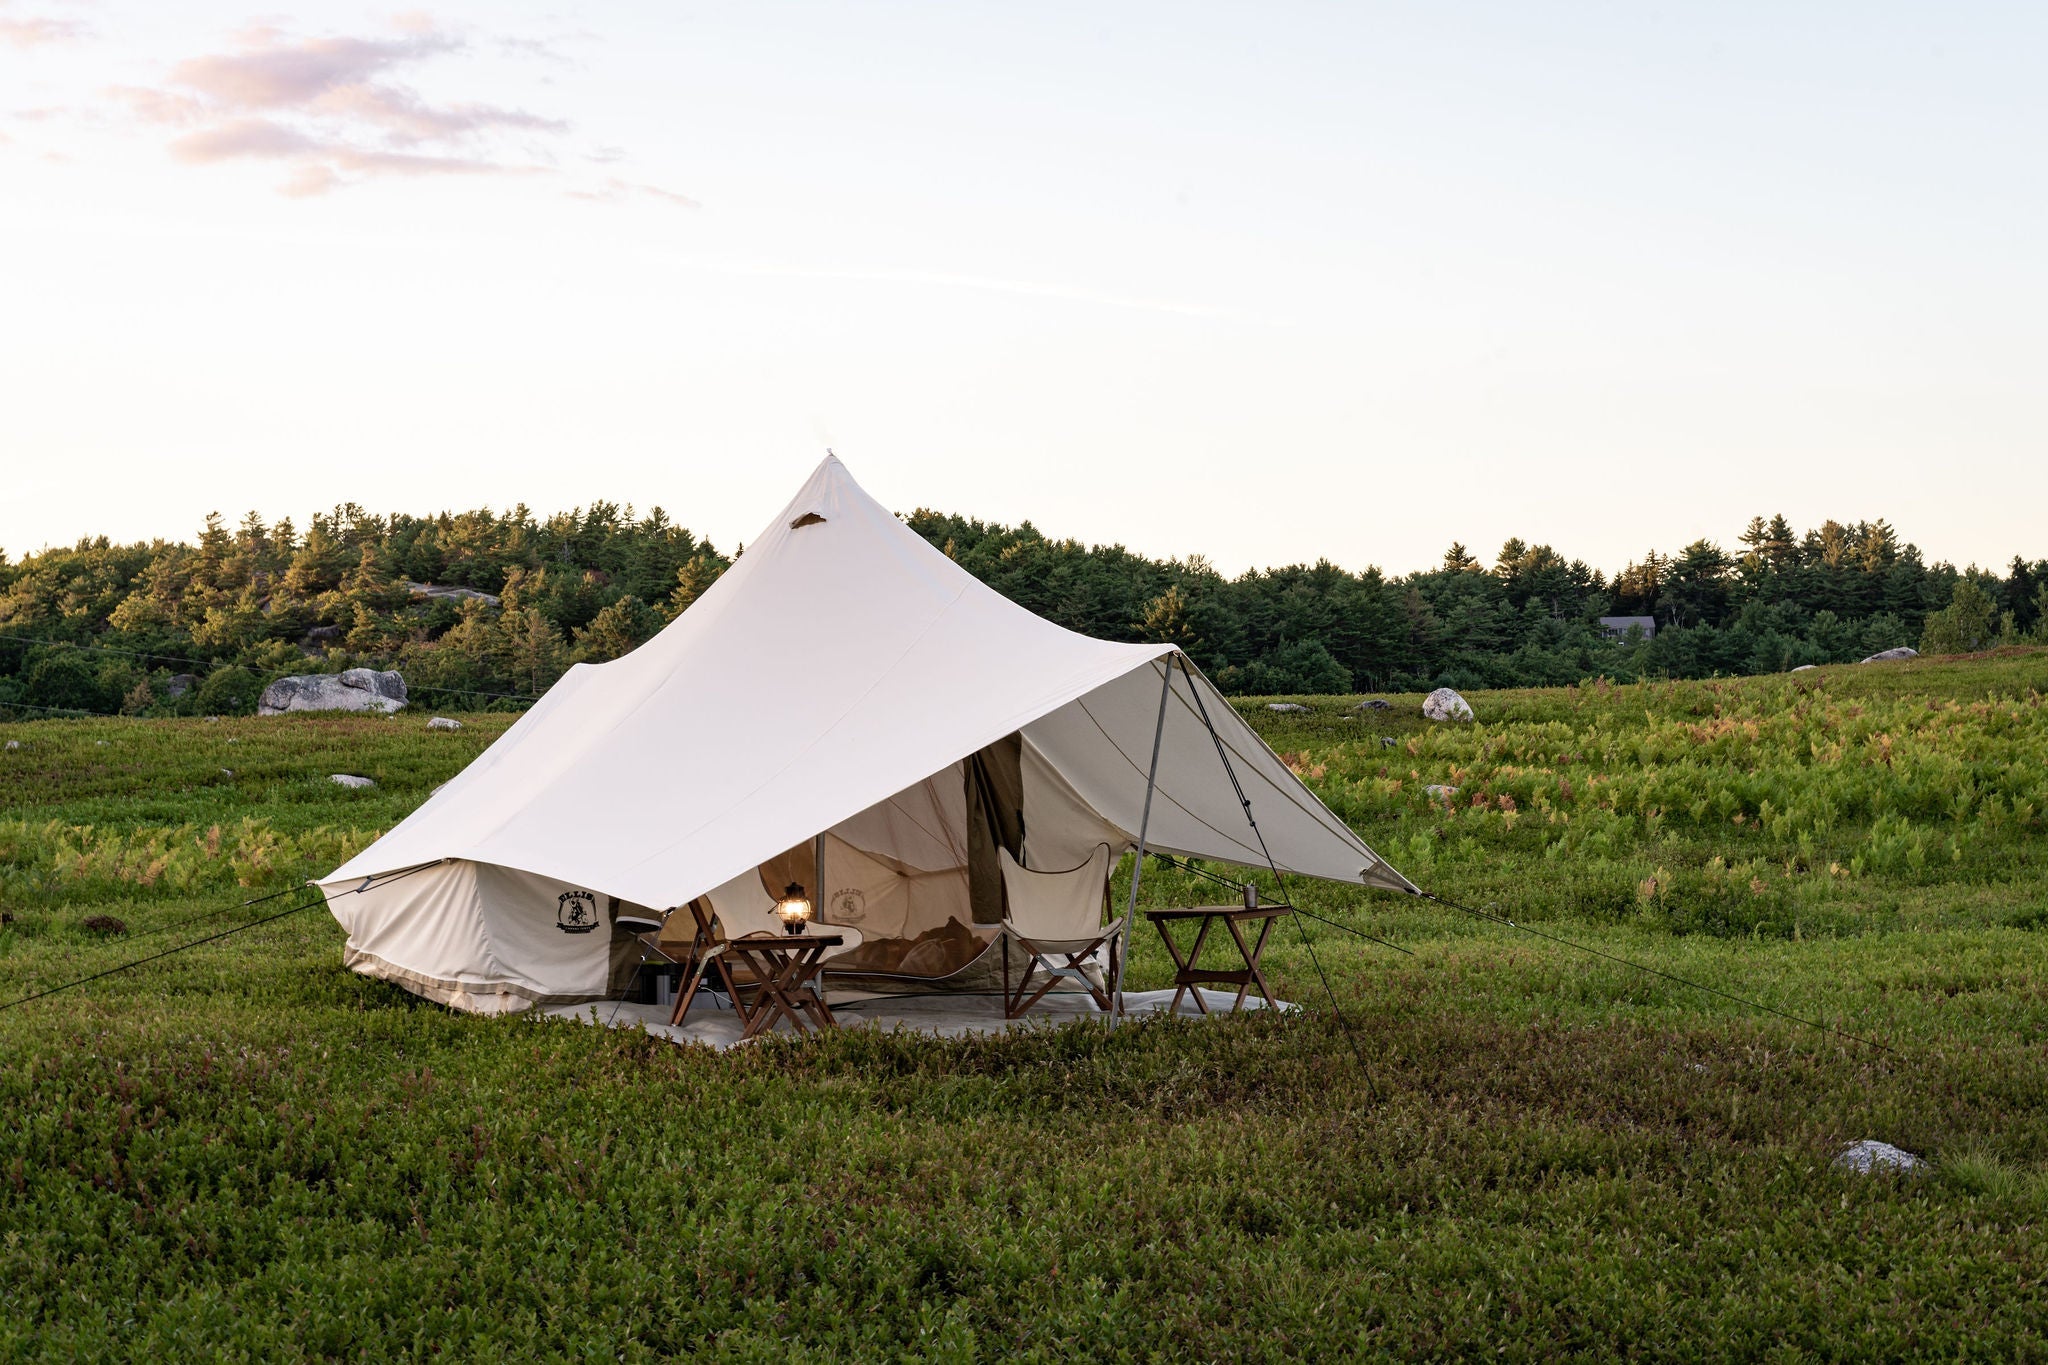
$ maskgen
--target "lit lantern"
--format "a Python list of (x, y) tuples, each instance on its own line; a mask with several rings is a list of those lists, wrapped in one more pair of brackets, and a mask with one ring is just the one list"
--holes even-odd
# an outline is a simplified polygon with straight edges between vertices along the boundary
[(801, 934), (812, 913), (812, 906), (801, 884), (791, 882), (775, 907), (787, 933), (794, 935)]

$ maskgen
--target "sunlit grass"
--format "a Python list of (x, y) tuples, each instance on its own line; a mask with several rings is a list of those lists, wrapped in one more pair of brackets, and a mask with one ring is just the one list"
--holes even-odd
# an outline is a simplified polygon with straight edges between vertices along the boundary
[[(1884, 1044), (1872, 1049), (1409, 897), (1296, 885), (1300, 903), (1411, 950), (1411, 957), (1312, 922), (1301, 923), (1342, 1007), (1289, 1018), (1072, 1028), (966, 1043), (854, 1032), (715, 1055), (586, 1027), (457, 1016), (339, 968), (340, 930), (318, 909), (0, 1017), (0, 1355), (44, 1358), (518, 1356), (777, 1358), (1326, 1358), (1350, 1353), (1744, 1357), (2041, 1354), (2048, 1255), (2048, 896), (2040, 878), (2048, 655), (1722, 682), (1475, 694), (1476, 725), (1430, 726), (1410, 698), (1352, 720), (1349, 699), (1305, 699), (1307, 715), (1245, 712), (1374, 846), (1430, 890)], [(67, 980), (295, 902), (232, 908), (330, 866), (404, 815), (511, 720), (477, 716), (451, 734), (406, 717), (0, 725), (0, 886), (0, 996)], [(1844, 1142), (1889, 1140), (1935, 1162), (1929, 1177), (1851, 1177), (1828, 1166)], [(1294, 925), (1282, 925), (1266, 961), (1283, 994), (1319, 1006), (1323, 987)], [(1147, 903), (1211, 901), (1217, 888), (1148, 864)], [(1131, 984), (1163, 983), (1166, 955), (1141, 937)], [(374, 792), (334, 787), (331, 771), (375, 777)], [(124, 937), (88, 932), (92, 915), (123, 919)]]

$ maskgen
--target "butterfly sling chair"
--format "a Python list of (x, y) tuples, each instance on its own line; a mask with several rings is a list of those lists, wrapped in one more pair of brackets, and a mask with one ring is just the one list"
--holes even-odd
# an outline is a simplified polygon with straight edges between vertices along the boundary
[[(1110, 1010), (1109, 982), (1115, 979), (1123, 918), (1104, 924), (1102, 919), (1109, 909), (1110, 846), (1105, 843), (1083, 865), (1063, 871), (1038, 871), (1020, 866), (1006, 848), (999, 853), (1007, 903), (1003, 927), (1005, 937), (1020, 947), (1026, 958), (1023, 974), (1012, 989), (1010, 955), (1007, 943), (1003, 949), (1005, 1018), (1018, 1019), (1063, 980), (1077, 982), (1100, 1010)], [(1109, 963), (1106, 975), (1099, 960), (1106, 946)], [(1033, 982), (1042, 975), (1043, 981), (1033, 990)]]

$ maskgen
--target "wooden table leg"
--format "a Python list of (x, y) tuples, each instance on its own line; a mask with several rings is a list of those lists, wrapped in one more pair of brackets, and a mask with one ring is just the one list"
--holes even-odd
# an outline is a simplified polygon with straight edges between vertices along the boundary
[(794, 984), (800, 1004), (811, 1016), (818, 1028), (837, 1028), (837, 1022), (822, 994), (820, 985), (824, 947), (818, 947), (796, 956), (802, 972)]
[(742, 1042), (772, 1030), (779, 1017), (788, 1017), (800, 1032), (804, 1026), (785, 997), (779, 978), (783, 969), (771, 959), (764, 963), (734, 941), (737, 952), (758, 980), (752, 1012), (747, 1015), (742, 1037)]
[(811, 984), (822, 963), (823, 945), (803, 945), (788, 954), (768, 952), (757, 955), (735, 942), (735, 948), (760, 981), (753, 1011), (743, 1031), (742, 1041), (770, 1032), (778, 1020), (787, 1019), (799, 1034), (812, 1028), (837, 1027), (836, 1019)]
[(1267, 1005), (1272, 1006), (1272, 996), (1261, 969), (1260, 960), (1267, 937), (1276, 921), (1271, 918), (1265, 919), (1253, 946), (1248, 948), (1234, 919), (1225, 916), (1225, 923), (1245, 962), (1251, 979), (1241, 983), (1232, 1008), (1233, 1013), (1241, 1010), (1247, 994), (1255, 980)]
[(749, 1006), (731, 959), (737, 958), (748, 971), (755, 972), (754, 963), (740, 954), (729, 949), (714, 960), (713, 966), (718, 973), (735, 1012), (742, 1019), (743, 1037), (751, 1036), (748, 1032), (762, 1007), (756, 971), (755, 1001)]
[(1170, 1016), (1176, 1013), (1182, 995), (1187, 988), (1182, 979), (1189, 967), (1189, 962), (1182, 954), (1171, 935), (1167, 920), (1161, 919), (1154, 922), (1170, 955), (1176, 966), (1175, 982), (1176, 990), (1167, 1012)]
[(722, 973), (727, 983), (735, 1010), (742, 1019), (742, 1041), (752, 1038), (762, 1031), (764, 1017), (772, 1021), (772, 1003), (766, 989), (766, 984), (755, 960), (743, 949), (729, 943), (726, 955), (737, 959), (746, 970), (755, 976), (754, 999), (750, 1007), (745, 1003), (733, 971), (728, 964)]
[(800, 950), (782, 958), (774, 975), (773, 988), (778, 1011), (790, 1020), (796, 1032), (801, 1033), (809, 1028), (806, 1018), (808, 1011), (807, 1003), (792, 991), (801, 991), (801, 986), (797, 984), (801, 975), (807, 950)]
[[(1198, 960), (1214, 920), (1214, 916), (1206, 916), (1201, 920), (1196, 937), (1189, 951), (1184, 970), (1180, 975), (1190, 977), (1198, 970)], [(1199, 983), (1190, 979), (1182, 989), (1188, 990), (1197, 1006), (1199, 1013), (1205, 1016), (1210, 1013)], [(1177, 1009), (1179, 994), (1177, 989), (1174, 1005), (1168, 1013)]]

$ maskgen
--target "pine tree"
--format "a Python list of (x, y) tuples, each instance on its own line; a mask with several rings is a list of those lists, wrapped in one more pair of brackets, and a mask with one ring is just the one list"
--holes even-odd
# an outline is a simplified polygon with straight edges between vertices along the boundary
[(331, 524), (324, 515), (316, 514), (313, 518), (303, 544), (294, 556), (283, 578), (283, 586), (288, 593), (301, 598), (309, 599), (337, 588), (348, 566), (347, 548), (332, 534)]
[(1189, 616), (1188, 602), (1179, 585), (1175, 584), (1149, 602), (1137, 626), (1140, 637), (1147, 641), (1170, 644), (1190, 652), (1197, 641)]
[(658, 631), (662, 623), (658, 614), (634, 597), (626, 596), (599, 611), (587, 626), (575, 632), (573, 656), (577, 662), (601, 663), (624, 657)]
[(670, 620), (678, 617), (713, 584), (722, 573), (721, 566), (706, 553), (698, 553), (677, 570), (677, 585), (669, 597), (667, 614)]

